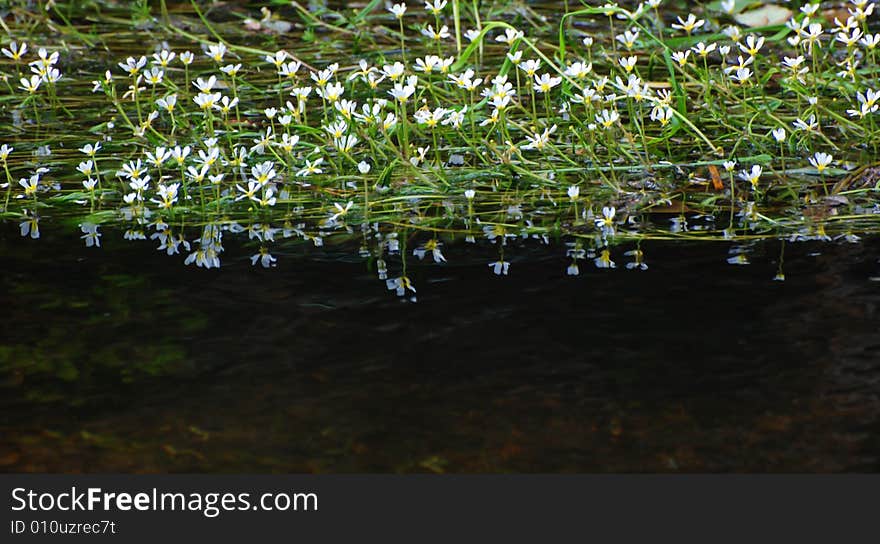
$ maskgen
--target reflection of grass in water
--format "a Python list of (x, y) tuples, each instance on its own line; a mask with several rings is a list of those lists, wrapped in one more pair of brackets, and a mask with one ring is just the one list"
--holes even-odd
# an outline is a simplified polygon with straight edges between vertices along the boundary
[[(35, 272), (30, 281), (19, 277), (5, 279), (4, 290), (11, 295), (8, 310), (34, 326), (15, 330), (15, 335), (7, 334), (0, 346), (0, 372), (17, 386), (6, 393), (10, 400), (22, 394), (27, 402), (75, 405), (88, 404), (107, 387), (134, 386), (140, 381), (156, 377), (185, 375), (192, 371), (193, 362), (185, 338), (207, 327), (206, 317), (175, 302), (180, 293), (175, 290), (147, 285), (141, 276), (114, 275), (104, 276), (87, 286), (78, 285), (76, 280), (59, 284), (48, 282), (42, 272)], [(22, 260), (16, 270), (26, 270), (28, 265)], [(34, 263), (45, 262), (34, 256)]]
[[(128, 239), (153, 238), (168, 254), (189, 254), (188, 261), (203, 266), (219, 265), (223, 232), (246, 233), (257, 247), (253, 264), (275, 266), (269, 248), (277, 236), (320, 244), (334, 237), (363, 237), (364, 251), (380, 262), (398, 243), (413, 249), (441, 238), (486, 236), (499, 245), (499, 270), (506, 271), (502, 246), (510, 235), (546, 239), (563, 236), (598, 253), (620, 242), (662, 238), (746, 240), (784, 235), (802, 240), (876, 231), (872, 175), (846, 174), (849, 167), (876, 160), (875, 55), (868, 42), (845, 43), (857, 30), (826, 27), (818, 43), (804, 13), (796, 13), (790, 26), (730, 30), (731, 17), (710, 9), (700, 15), (704, 25), (661, 22), (662, 9), (636, 14), (621, 7), (580, 9), (542, 21), (549, 8), (516, 6), (513, 17), (460, 5), (428, 14), (412, 6), (398, 18), (373, 3), (360, 12), (298, 9), (280, 16), (301, 20), (305, 45), (287, 49), (288, 37), (274, 34), (279, 13), (242, 26), (233, 16), (220, 21), (194, 3), (172, 5), (151, 22), (145, 2), (130, 12), (103, 10), (91, 35), (85, 35), (75, 10), (50, 12), (73, 45), (60, 50), (38, 32), (48, 16), (17, 11), (16, 35), (27, 37), (31, 48), (25, 59), (6, 59), (2, 69), (13, 76), (24, 75), (29, 60), (46, 76), (33, 93), (11, 84), (0, 105), (13, 115), (7, 130), (17, 135), (4, 162), (10, 204), (3, 216), (20, 222), (31, 237), (41, 216), (81, 226), (86, 244), (101, 244), (100, 224), (125, 225)], [(144, 25), (158, 45), (145, 49), (122, 16)], [(85, 61), (89, 42), (105, 41), (110, 52)], [(696, 215), (719, 220), (698, 230), (681, 228)], [(672, 232), (645, 219), (675, 217)], [(590, 23), (597, 29), (586, 38), (569, 24)], [(462, 46), (457, 43), (466, 28), (478, 28)], [(616, 210), (612, 220), (600, 214), (605, 207)], [(247, 34), (258, 26), (266, 35)]]

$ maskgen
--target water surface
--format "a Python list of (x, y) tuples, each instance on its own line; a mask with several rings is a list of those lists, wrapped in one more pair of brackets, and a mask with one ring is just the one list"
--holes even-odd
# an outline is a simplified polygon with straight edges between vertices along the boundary
[(448, 265), (409, 263), (409, 273), (419, 291), (418, 303), (401, 302), (351, 249), (279, 248), (277, 269), (253, 268), (241, 243), (232, 238), (221, 270), (195, 269), (155, 251), (153, 242), (129, 242), (109, 230), (102, 249), (81, 247), (82, 241), (61, 231), (46, 231), (40, 241), (25, 239), (8, 223), (0, 235), (0, 302), (6, 323), (0, 336), (0, 471), (234, 472), (775, 471), (872, 471), (880, 468), (880, 343), (878, 339), (878, 243), (785, 243), (784, 282), (774, 281), (782, 242), (770, 241), (753, 246), (748, 266), (728, 265), (730, 243), (644, 242), (648, 271), (625, 270), (622, 249), (613, 250), (618, 269), (604, 271), (582, 263), (580, 277), (566, 277), (565, 248), (527, 244), (507, 253), (511, 275), (497, 278), (485, 264), (498, 256), (492, 246), (455, 244), (447, 248)]

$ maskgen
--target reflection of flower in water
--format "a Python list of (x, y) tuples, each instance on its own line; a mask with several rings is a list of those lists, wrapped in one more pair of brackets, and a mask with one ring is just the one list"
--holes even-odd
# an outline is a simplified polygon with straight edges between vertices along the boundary
[(437, 263), (446, 262), (446, 258), (443, 255), (440, 248), (443, 244), (435, 239), (431, 239), (418, 247), (413, 251), (413, 255), (422, 260), (427, 253), (431, 253), (435, 262)]
[(598, 257), (594, 258), (594, 263), (597, 268), (601, 268), (605, 269), (610, 268), (616, 268), (616, 265), (612, 259), (611, 261), (610, 251), (607, 247), (601, 250), (601, 251)]
[(570, 276), (578, 276), (580, 272), (578, 261), (587, 258), (587, 253), (583, 246), (581, 240), (576, 240), (578, 241), (565, 243), (569, 247), (566, 251), (566, 256), (570, 257), (573, 260), (566, 270), (566, 274)]
[(258, 260), (263, 268), (267, 268), (274, 267), (277, 260), (274, 256), (271, 255), (266, 247), (261, 247), (258, 253), (251, 256), (251, 262), (254, 266), (257, 264)]
[[(411, 291), (414, 296), (416, 290), (408, 277), (404, 276), (399, 277), (386, 280), (386, 286), (388, 290), (395, 291), (398, 296), (403, 297), (405, 296), (407, 291)], [(413, 296), (409, 299), (414, 302), (417, 299)]]
[(199, 267), (210, 268), (220, 268), (220, 260), (219, 255), (223, 252), (222, 239), (222, 232), (220, 226), (213, 224), (208, 224), (203, 229), (202, 236), (198, 241), (199, 245), (199, 249), (189, 255), (184, 262), (185, 266), (194, 263)]
[(100, 239), (101, 235), (98, 231), (99, 226), (96, 224), (85, 222), (80, 224), (81, 232), (85, 233), (80, 237), (85, 240), (86, 247), (100, 247)]
[(489, 240), (493, 241), (500, 238), (502, 245), (506, 245), (507, 238), (515, 238), (516, 235), (508, 232), (506, 227), (501, 224), (495, 224), (493, 225), (484, 225), (483, 228), (484, 236)]
[(648, 265), (644, 261), (644, 256), (643, 252), (639, 249), (634, 249), (624, 253), (625, 256), (629, 256), (633, 258), (633, 261), (627, 263), (625, 267), (629, 270), (648, 270)]
[(750, 264), (748, 253), (751, 249), (749, 246), (732, 246), (729, 251), (730, 257), (726, 259), (728, 263), (734, 265), (745, 265)]
[(190, 244), (185, 239), (183, 234), (174, 235), (169, 225), (158, 220), (154, 225), (156, 231), (150, 237), (150, 239), (159, 240), (161, 245), (156, 249), (160, 251), (164, 250), (168, 256), (180, 253), (178, 252), (181, 245), (188, 251), (190, 250)]
[(493, 269), (494, 274), (499, 275), (508, 275), (510, 263), (501, 259), (494, 262), (489, 263), (488, 266)]
[(582, 242), (578, 240), (574, 242), (568, 242), (566, 245), (570, 247), (566, 251), (566, 256), (570, 257), (575, 260), (581, 260), (586, 258), (586, 251), (583, 247)]
[(670, 227), (670, 232), (673, 233), (687, 232), (689, 229), (687, 220), (684, 216), (681, 216), (670, 219), (671, 224)]
[[(35, 213), (26, 219), (26, 220), (19, 223), (20, 231), (22, 237), (29, 237), (33, 239), (40, 239), (39, 218)], [(24, 210), (26, 216), (28, 210)]]

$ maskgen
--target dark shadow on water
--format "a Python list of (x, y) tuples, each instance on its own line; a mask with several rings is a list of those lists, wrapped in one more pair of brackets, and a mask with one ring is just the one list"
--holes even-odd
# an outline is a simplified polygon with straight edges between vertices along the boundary
[(155, 251), (152, 243), (113, 242), (117, 234), (107, 235), (102, 250), (80, 248), (78, 239), (24, 240), (6, 226), (0, 240), (0, 305), (5, 323), (0, 338), (0, 470), (80, 472), (231, 471), (325, 472), (674, 471), (874, 471), (880, 469), (880, 348), (878, 325), (877, 240), (854, 244), (787, 244), (784, 282), (774, 282), (780, 241), (755, 246), (751, 266), (729, 266), (726, 244), (643, 243), (649, 271), (625, 271), (623, 249), (615, 249), (616, 270), (598, 270), (586, 262), (579, 277), (566, 277), (564, 247), (511, 249), (510, 277), (496, 278), (485, 264), (497, 258), (493, 247), (449, 246), (447, 266), (409, 263), (420, 302), (403, 304), (362, 262), (333, 255), (281, 255), (276, 270), (252, 269), (243, 249), (231, 241), (221, 270), (192, 269)]

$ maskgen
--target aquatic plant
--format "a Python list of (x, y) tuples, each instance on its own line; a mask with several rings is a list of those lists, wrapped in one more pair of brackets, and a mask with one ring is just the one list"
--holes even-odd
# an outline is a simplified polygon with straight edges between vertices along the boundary
[[(880, 34), (872, 34), (873, 1), (851, 0), (844, 18), (822, 13), (818, 3), (804, 4), (786, 20), (758, 27), (729, 0), (690, 14), (667, 13), (659, 0), (633, 6), (622, 2), (540, 15), (521, 5), (506, 18), (486, 7), (441, 1), (380, 6), (374, 1), (357, 14), (295, 8), (302, 22), (292, 40), (278, 36), (278, 15), (263, 9), (263, 19), (244, 21), (282, 48), (266, 49), (238, 26), (213, 20), (193, 1), (188, 8), (193, 21), (174, 21), (163, 1), (162, 18), (146, 15), (155, 45), (127, 44), (125, 54), (98, 54), (85, 25), (57, 3), (44, 13), (18, 7), (1, 54), (5, 88), (0, 108), (12, 121), (0, 153), (5, 179), (2, 217), (19, 223), (22, 236), (40, 238), (40, 220), (52, 216), (80, 226), (85, 245), (100, 247), (103, 226), (122, 227), (126, 239), (159, 242), (157, 249), (204, 268), (220, 267), (224, 233), (246, 233), (257, 249), (250, 262), (267, 268), (282, 264), (270, 251), (277, 236), (322, 245), (329, 236), (358, 241), (390, 289), (402, 296), (416, 291), (406, 274), (406, 254), (443, 263), (454, 251), (441, 252), (442, 240), (485, 238), (499, 250), (489, 267), (498, 276), (509, 273), (508, 240), (571, 240), (569, 275), (579, 275), (578, 261), (591, 258), (598, 268), (614, 268), (613, 246), (656, 238), (752, 240), (767, 237), (849, 240), (877, 229), (876, 118), (880, 103), (875, 52)], [(389, 280), (386, 255), (400, 255), (400, 274)], [(626, 269), (647, 270), (640, 244)], [(365, 43), (354, 56), (336, 46), (342, 39)], [(65, 40), (52, 39), (33, 28), (62, 28)], [(319, 31), (326, 33), (328, 45), (302, 45)], [(574, 23), (592, 21), (589, 33)], [(672, 215), (671, 227), (658, 218)]]

